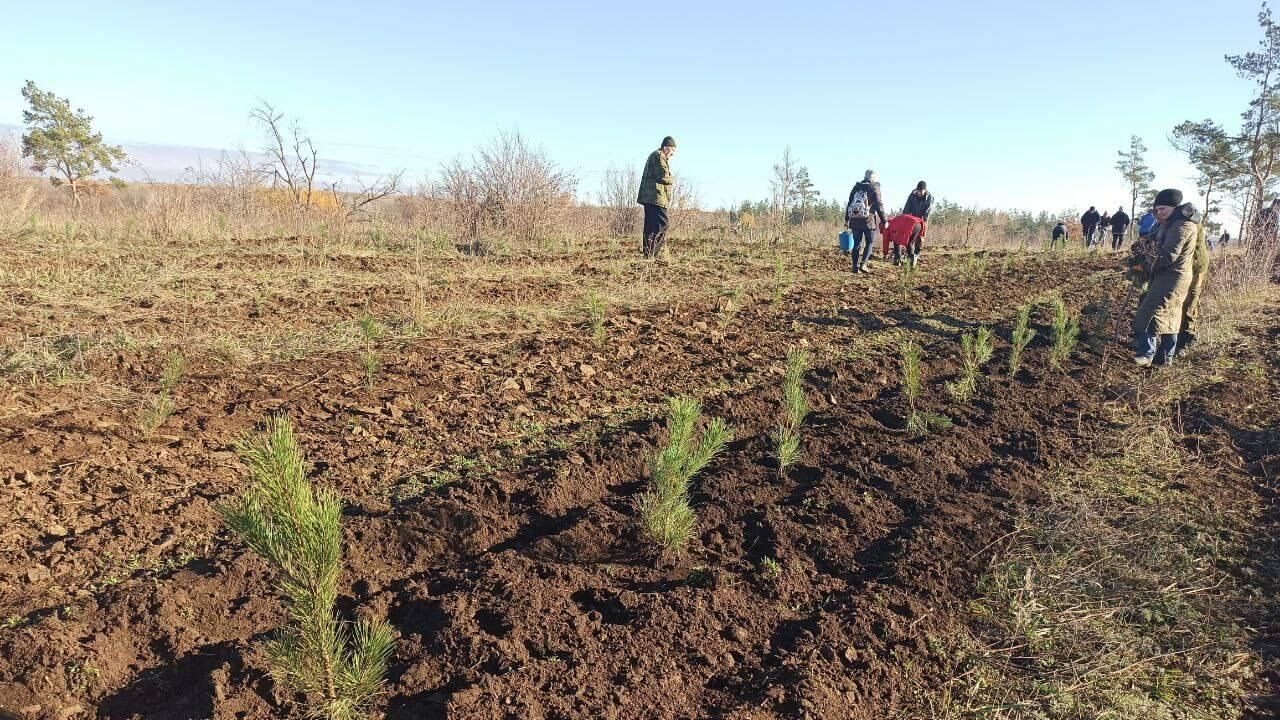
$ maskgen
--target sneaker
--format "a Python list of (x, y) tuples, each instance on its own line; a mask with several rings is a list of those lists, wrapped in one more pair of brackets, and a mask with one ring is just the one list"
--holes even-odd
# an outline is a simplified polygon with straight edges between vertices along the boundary
[(1153, 357), (1135, 357), (1134, 361), (1137, 366), (1142, 367), (1148, 367), (1152, 366), (1153, 362)]
[(870, 270), (868, 266), (864, 264), (859, 268), (858, 272), (866, 274), (870, 274)]

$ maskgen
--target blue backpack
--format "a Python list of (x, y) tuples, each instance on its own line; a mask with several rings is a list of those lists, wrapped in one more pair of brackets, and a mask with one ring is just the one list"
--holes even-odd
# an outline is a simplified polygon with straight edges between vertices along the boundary
[(1147, 212), (1140, 220), (1138, 229), (1139, 231), (1139, 235), (1145, 237), (1154, 229), (1157, 221), (1153, 213)]

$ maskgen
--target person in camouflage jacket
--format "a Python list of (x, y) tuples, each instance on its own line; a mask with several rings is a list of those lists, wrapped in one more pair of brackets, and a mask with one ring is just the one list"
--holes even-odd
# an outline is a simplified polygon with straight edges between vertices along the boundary
[(641, 179), (637, 202), (643, 206), (644, 210), (642, 245), (644, 256), (651, 259), (657, 258), (662, 252), (665, 245), (667, 228), (669, 224), (668, 207), (670, 203), (674, 179), (670, 172), (669, 161), (676, 151), (676, 143), (672, 137), (666, 136), (659, 149), (651, 153), (646, 162)]

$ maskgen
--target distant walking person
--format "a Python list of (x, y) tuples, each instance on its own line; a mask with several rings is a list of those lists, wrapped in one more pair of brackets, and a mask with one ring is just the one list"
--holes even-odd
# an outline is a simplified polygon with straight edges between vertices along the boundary
[(1052, 250), (1060, 243), (1065, 251), (1069, 235), (1069, 231), (1064, 222), (1060, 221), (1053, 227), (1050, 245), (1050, 250)]
[(670, 172), (669, 161), (676, 153), (676, 143), (672, 137), (668, 136), (663, 139), (659, 149), (652, 152), (648, 158), (643, 171), (637, 201), (644, 209), (643, 232), (642, 244), (644, 256), (651, 259), (657, 258), (664, 249), (669, 221), (667, 209), (669, 205), (674, 179)]
[(1121, 206), (1111, 217), (1112, 241), (1112, 251), (1119, 250), (1123, 243), (1124, 235), (1131, 222), (1130, 218)]
[[(1157, 195), (1153, 209), (1159, 225), (1148, 237), (1135, 244), (1136, 268), (1147, 285), (1147, 291), (1137, 309), (1133, 325), (1135, 360), (1139, 366), (1164, 365), (1171, 362), (1177, 350), (1179, 337), (1188, 309), (1194, 314), (1196, 309), (1187, 307), (1189, 291), (1196, 276), (1195, 271), (1200, 215), (1192, 203), (1182, 204), (1182, 192), (1167, 188)], [(1194, 334), (1194, 318), (1190, 330)], [(1203, 282), (1203, 267), (1199, 276)]]
[(926, 182), (922, 180), (918, 182), (915, 189), (908, 197), (902, 212), (905, 214), (920, 218), (927, 221), (930, 213), (933, 202), (933, 196), (928, 192)]
[(1098, 238), (1099, 245), (1105, 241), (1105, 236), (1111, 225), (1111, 217), (1104, 210), (1101, 214), (1098, 229)]
[(853, 186), (846, 209), (847, 225), (852, 236), (852, 273), (868, 273), (867, 261), (872, 252), (877, 227), (882, 231), (887, 221), (882, 201), (882, 195), (875, 170), (868, 169), (864, 175), (864, 180)]
[(1101, 220), (1101, 216), (1094, 206), (1092, 206), (1080, 217), (1086, 248), (1090, 248), (1095, 244), (1096, 238), (1095, 234)]
[(1228, 247), (1231, 237), (1229, 232), (1224, 230), (1224, 231), (1220, 237), (1219, 240), (1220, 247), (1224, 249)]

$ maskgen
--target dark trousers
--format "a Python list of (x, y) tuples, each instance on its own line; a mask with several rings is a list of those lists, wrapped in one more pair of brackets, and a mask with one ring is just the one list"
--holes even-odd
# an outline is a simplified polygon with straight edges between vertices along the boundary
[(1124, 235), (1124, 231), (1114, 232), (1113, 230), (1112, 247), (1113, 251), (1115, 250), (1119, 250), (1123, 243)]
[(644, 212), (642, 245), (644, 256), (648, 258), (654, 258), (658, 256), (665, 244), (666, 236), (669, 220), (666, 208), (651, 204), (643, 204)]
[(1083, 230), (1086, 248), (1094, 246), (1095, 241), (1095, 236), (1096, 226), (1084, 226)]
[(853, 242), (851, 254), (852, 260), (852, 266), (855, 271), (865, 263), (871, 254), (875, 240), (876, 232), (873, 227), (867, 226), (862, 228), (853, 227), (849, 229)]
[[(919, 255), (922, 241), (921, 236), (922, 228), (921, 224), (916, 223), (913, 227), (911, 236), (905, 248), (909, 259), (914, 265)], [(900, 263), (903, 246), (893, 243), (893, 257), (895, 263)]]

